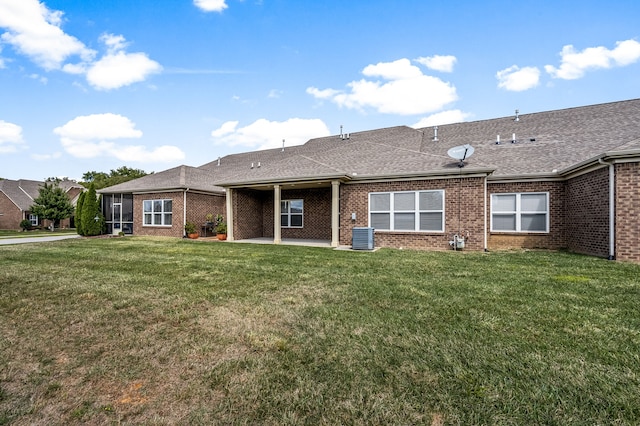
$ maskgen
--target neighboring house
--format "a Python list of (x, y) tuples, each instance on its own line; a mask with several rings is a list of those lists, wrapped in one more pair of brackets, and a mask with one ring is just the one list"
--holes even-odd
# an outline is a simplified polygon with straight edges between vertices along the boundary
[[(332, 246), (351, 245), (353, 227), (374, 227), (376, 246), (442, 250), (451, 249), (453, 241), (464, 239), (464, 248), (468, 250), (523, 248), (565, 249), (590, 255), (640, 262), (640, 99), (619, 102), (418, 129), (403, 126), (314, 139), (300, 146), (230, 155), (196, 168), (183, 168), (199, 175), (211, 188), (205, 192), (207, 197), (216, 197), (216, 213), (223, 210), (228, 223), (228, 241), (269, 237), (277, 244), (284, 238), (328, 240)], [(151, 181), (141, 184), (146, 177), (100, 191), (105, 194), (117, 191), (133, 195), (133, 230), (141, 234), (158, 234), (157, 227), (165, 230), (164, 235), (181, 235), (184, 217), (204, 222), (204, 212), (192, 212), (189, 204), (164, 195), (170, 185)], [(173, 224), (144, 222), (148, 216), (142, 203), (155, 197), (172, 200)], [(449, 149), (470, 144), (474, 151), (462, 164), (448, 155)], [(194, 187), (186, 184), (171, 187), (184, 193), (185, 201)]]
[[(35, 215), (31, 214), (30, 210), (35, 198), (39, 197), (39, 191), (45, 182), (29, 180), (0, 180), (0, 229), (20, 229), (20, 222), (23, 220), (29, 220), (34, 227), (45, 227), (50, 225), (50, 222), (42, 219)], [(67, 180), (62, 180), (58, 184), (65, 192), (74, 206), (75, 206), (79, 195), (85, 188), (73, 181)], [(73, 215), (71, 218), (62, 220), (59, 227), (73, 227)]]

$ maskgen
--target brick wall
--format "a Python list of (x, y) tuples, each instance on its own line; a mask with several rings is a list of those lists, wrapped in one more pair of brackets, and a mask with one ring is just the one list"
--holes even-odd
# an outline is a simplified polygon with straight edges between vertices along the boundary
[[(184, 234), (184, 191), (177, 192), (169, 192), (149, 194), (134, 194), (133, 205), (134, 216), (133, 231), (134, 235), (161, 236), (176, 237), (181, 238)], [(191, 221), (195, 223), (198, 231), (205, 222), (208, 213), (225, 215), (225, 197), (222, 195), (216, 195), (187, 192), (187, 221)], [(172, 199), (172, 226), (153, 226), (143, 225), (143, 200)]]
[(572, 251), (602, 257), (608, 257), (609, 253), (609, 172), (607, 167), (595, 171), (569, 180), (566, 185), (565, 222), (565, 228), (567, 248)]
[(224, 216), (226, 222), (226, 204), (224, 195), (216, 195), (187, 192), (187, 221), (195, 223), (199, 233), (201, 231), (201, 227), (205, 224), (207, 214), (213, 214), (214, 218), (218, 213)]
[(615, 243), (617, 260), (640, 262), (640, 163), (625, 163), (615, 165), (616, 183), (615, 182), (616, 200), (616, 239)]
[(19, 225), (23, 218), (22, 213), (18, 207), (3, 193), (0, 193), (0, 229), (12, 229), (16, 230), (21, 229)]
[[(134, 194), (133, 199), (133, 211), (134, 215), (133, 230), (133, 235), (160, 236), (174, 237), (181, 238), (184, 234), (184, 198), (184, 192), (172, 192), (148, 194)], [(157, 199), (172, 199), (172, 226), (143, 226), (143, 200), (155, 200)]]
[[(451, 179), (347, 184), (341, 185), (340, 204), (340, 245), (351, 245), (352, 231), (354, 227), (368, 227), (368, 197), (370, 192), (384, 192), (430, 190), (445, 190), (445, 233), (419, 232), (375, 231), (375, 247), (385, 247), (425, 249), (434, 250), (451, 250), (449, 243), (453, 238), (454, 233), (465, 237), (465, 250), (481, 250), (484, 246), (483, 196), (484, 192), (484, 178), (453, 178)], [(351, 219), (352, 213), (356, 213), (356, 220)]]
[(549, 233), (542, 234), (534, 233), (488, 232), (488, 249), (516, 249), (523, 248), (534, 249), (538, 248), (549, 249), (557, 249), (566, 248), (566, 244), (564, 228), (564, 218), (565, 182), (528, 182), (506, 183), (489, 183), (487, 189), (487, 227), (490, 231), (491, 210), (491, 194), (504, 193), (549, 192)]
[[(331, 240), (331, 188), (318, 188), (320, 189), (296, 190), (287, 190), (281, 192), (281, 200), (304, 199), (303, 214), (303, 228), (281, 228), (281, 238), (306, 239), (312, 239)], [(266, 210), (265, 217), (270, 217), (270, 226), (271, 234), (273, 234), (273, 202), (265, 205)]]
[(243, 190), (239, 189), (233, 191), (234, 196), (233, 200), (234, 206), (234, 239), (239, 240), (253, 238), (258, 238), (263, 236), (263, 207), (268, 191)]

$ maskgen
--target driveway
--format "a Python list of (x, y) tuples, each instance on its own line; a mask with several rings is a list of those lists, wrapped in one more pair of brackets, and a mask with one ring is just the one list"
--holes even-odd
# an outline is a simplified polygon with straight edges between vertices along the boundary
[(55, 241), (73, 238), (79, 238), (81, 235), (73, 234), (69, 234), (67, 235), (50, 236), (36, 237), (16, 238), (12, 238), (0, 239), (0, 245), (20, 244), (29, 243), (46, 242)]

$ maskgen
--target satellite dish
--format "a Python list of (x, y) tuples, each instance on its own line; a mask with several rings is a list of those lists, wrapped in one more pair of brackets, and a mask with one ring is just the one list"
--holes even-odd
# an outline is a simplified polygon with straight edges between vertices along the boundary
[(470, 157), (474, 152), (474, 148), (468, 144), (463, 145), (450, 148), (446, 153), (452, 158), (459, 161), (459, 167), (464, 167), (464, 160)]

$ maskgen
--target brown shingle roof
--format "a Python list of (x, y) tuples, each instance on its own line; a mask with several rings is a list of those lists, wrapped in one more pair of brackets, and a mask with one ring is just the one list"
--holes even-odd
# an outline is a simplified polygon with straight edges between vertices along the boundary
[[(213, 171), (218, 185), (281, 181), (296, 178), (312, 178), (348, 176), (353, 179), (449, 173), (457, 169), (456, 162), (447, 155), (447, 151), (454, 146), (469, 144), (475, 148), (474, 155), (466, 160), (464, 172), (468, 173), (477, 170), (493, 170), (493, 178), (551, 175), (607, 152), (640, 149), (640, 99), (529, 114), (520, 114), (517, 122), (513, 116), (487, 120), (444, 125), (438, 127), (438, 141), (433, 141), (433, 128), (415, 129), (403, 126), (353, 133), (346, 141), (337, 136), (313, 139), (301, 146), (279, 150), (260, 151), (223, 157), (217, 167), (217, 160), (201, 167)], [(516, 134), (516, 142), (511, 144), (512, 134)], [(498, 134), (502, 143), (495, 144)]]
[[(45, 182), (29, 180), (6, 180), (0, 180), (0, 192), (2, 192), (21, 210), (28, 211), (33, 204), (33, 200), (39, 196), (39, 190)], [(76, 182), (68, 180), (63, 180), (58, 183), (58, 186), (66, 192), (72, 188), (84, 188)]]
[(188, 166), (183, 165), (160, 172), (147, 175), (140, 178), (102, 189), (96, 192), (103, 193), (117, 193), (144, 192), (164, 190), (170, 191), (175, 190), (184, 190), (188, 189), (192, 190), (208, 192), (224, 192), (223, 188), (214, 184), (214, 178), (213, 174), (205, 169), (200, 169)]

